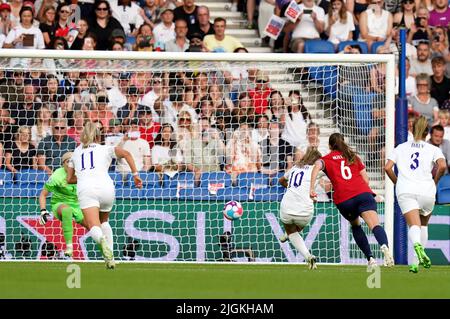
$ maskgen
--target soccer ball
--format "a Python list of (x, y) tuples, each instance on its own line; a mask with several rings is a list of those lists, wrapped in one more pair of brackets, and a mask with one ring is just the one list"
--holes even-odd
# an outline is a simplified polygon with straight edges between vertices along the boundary
[(243, 209), (241, 204), (239, 202), (235, 201), (230, 201), (226, 203), (224, 207), (223, 212), (224, 217), (228, 219), (229, 220), (236, 220), (242, 217), (243, 213)]

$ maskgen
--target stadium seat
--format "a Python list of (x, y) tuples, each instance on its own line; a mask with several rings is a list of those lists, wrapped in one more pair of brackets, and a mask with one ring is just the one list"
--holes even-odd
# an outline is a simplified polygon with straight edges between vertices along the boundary
[(437, 204), (450, 204), (450, 173), (442, 177), (441, 177), (441, 178), (437, 186)]
[(359, 45), (359, 46), (361, 49), (361, 53), (363, 54), (367, 54), (368, 52), (368, 47), (366, 43), (361, 41), (343, 41), (339, 43), (338, 46), (337, 52), (339, 52), (343, 51), (346, 46), (349, 45)]
[(251, 187), (252, 185), (257, 188), (267, 188), (269, 185), (269, 175), (260, 173), (252, 173), (248, 172), (250, 173), (242, 173), (237, 176), (237, 185), (240, 187)]
[(129, 199), (134, 198), (138, 198), (138, 199), (142, 198), (142, 190), (133, 187), (127, 186), (121, 186), (117, 187), (116, 185), (116, 198)]
[(24, 169), (19, 171), (19, 173), (17, 173), (16, 180), (22, 188), (32, 188), (30, 189), (42, 188), (44, 184), (47, 180), (49, 176), (48, 176), (46, 172), (42, 170)]
[(163, 183), (163, 187), (166, 188), (174, 188), (176, 189), (179, 185), (183, 187), (193, 188), (194, 186), (194, 173), (190, 172), (182, 172), (171, 178), (165, 174), (164, 176)]
[[(192, 200), (197, 200), (201, 201), (202, 200), (210, 200), (210, 196), (210, 194), (207, 188), (199, 187), (194, 188), (180, 189), (179, 194), (179, 198), (183, 199)], [(216, 195), (211, 195), (212, 196), (214, 196), (211, 199), (216, 197), (215, 196)]]
[(308, 72), (309, 70), (309, 75), (310, 79), (315, 81), (318, 83), (322, 84), (324, 93), (328, 95), (331, 99), (335, 99), (337, 92), (337, 88), (338, 74), (336, 66), (315, 66), (313, 67), (309, 67)]
[(11, 172), (7, 170), (0, 170), (0, 187), (3, 188), (10, 187), (13, 182), (13, 176)]
[(285, 192), (285, 188), (281, 186), (275, 186), (264, 189), (256, 189), (254, 192), (254, 200), (257, 201), (281, 201), (282, 198)]
[(177, 191), (176, 189), (162, 188), (145, 188), (140, 191), (141, 199), (144, 198), (147, 200), (162, 200), (167, 199), (172, 200), (177, 197), (176, 196)]
[(335, 52), (334, 46), (331, 42), (324, 40), (317, 40), (313, 39), (315, 40), (306, 40), (305, 43), (304, 49), (304, 53), (327, 53), (334, 54)]
[(246, 187), (229, 187), (227, 188), (221, 189), (217, 191), (217, 196), (214, 198), (218, 201), (224, 201), (224, 202), (232, 200), (239, 201), (248, 201), (249, 199), (250, 189)]
[(231, 176), (225, 172), (204, 172), (206, 173), (202, 173), (201, 180), (201, 187), (206, 188), (212, 183), (212, 184), (216, 184), (223, 183), (225, 188), (226, 187), (230, 187), (232, 183)]
[(376, 54), (377, 53), (377, 49), (381, 46), (384, 45), (385, 42), (383, 41), (377, 41), (379, 42), (374, 42), (372, 45), (370, 53), (372, 54)]
[[(142, 180), (144, 189), (145, 188), (159, 188), (161, 187), (160, 176), (158, 173), (150, 172), (140, 172), (139, 175)], [(134, 184), (133, 177), (130, 173), (128, 176), (128, 186), (129, 184), (132, 188)]]
[(270, 186), (278, 186), (279, 184), (279, 179), (284, 176), (285, 172), (283, 170), (282, 172), (278, 172), (278, 173), (272, 176), (271, 177), (270, 182)]
[(121, 187), (125, 182), (122, 173), (114, 172), (109, 172), (109, 175), (113, 181), (116, 186)]

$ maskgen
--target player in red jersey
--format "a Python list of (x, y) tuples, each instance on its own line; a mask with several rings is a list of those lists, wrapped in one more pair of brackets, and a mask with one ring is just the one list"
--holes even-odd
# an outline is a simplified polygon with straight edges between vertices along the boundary
[[(339, 133), (333, 133), (329, 139), (329, 147), (331, 152), (317, 161), (313, 170), (311, 177), (311, 185), (314, 185), (319, 171), (323, 170), (330, 180), (334, 190), (333, 200), (337, 207), (341, 215), (349, 221), (352, 227), (352, 233), (356, 243), (365, 255), (368, 261), (369, 267), (374, 267), (376, 263), (369, 245), (367, 237), (361, 226), (359, 218), (361, 216), (375, 236), (379, 244), (384, 255), (384, 264), (389, 267), (393, 266), (394, 262), (389, 250), (387, 236), (384, 230), (379, 224), (377, 212), (377, 205), (374, 197), (375, 195), (369, 186), (369, 180), (364, 165), (361, 160), (353, 150), (345, 143), (343, 135)], [(310, 186), (310, 197), (315, 199), (317, 196), (313, 186)]]

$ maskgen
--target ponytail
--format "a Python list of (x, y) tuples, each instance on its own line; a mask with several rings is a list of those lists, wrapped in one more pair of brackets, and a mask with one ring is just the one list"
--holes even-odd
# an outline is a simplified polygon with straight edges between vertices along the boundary
[(318, 150), (316, 147), (310, 146), (309, 146), (306, 151), (302, 159), (296, 162), (295, 165), (301, 168), (302, 167), (306, 165), (314, 165), (315, 162), (322, 157), (322, 155)]
[(98, 137), (101, 137), (101, 133), (96, 124), (91, 122), (87, 122), (84, 126), (80, 139), (83, 148), (87, 148), (90, 144), (95, 143)]
[(414, 141), (416, 141), (425, 140), (425, 139), (428, 134), (429, 129), (428, 126), (428, 120), (422, 115), (421, 114), (414, 122), (413, 127), (413, 131)]
[(330, 136), (329, 141), (330, 149), (341, 152), (343, 157), (347, 160), (349, 164), (353, 164), (356, 160), (357, 156), (356, 152), (354, 151), (345, 143), (343, 135), (339, 133), (334, 133)]

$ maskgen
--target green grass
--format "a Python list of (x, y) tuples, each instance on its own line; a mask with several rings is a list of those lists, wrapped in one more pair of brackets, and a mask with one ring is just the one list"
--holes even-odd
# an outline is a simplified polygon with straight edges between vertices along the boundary
[(199, 264), (166, 264), (162, 263), (142, 264), (134, 263), (118, 264), (116, 269), (107, 271), (102, 263), (79, 263), (81, 270), (81, 289), (67, 289), (66, 282), (69, 273), (65, 272), (69, 263), (15, 262), (0, 262), (0, 298), (182, 298), (294, 298), (298, 299), (307, 298), (450, 298), (450, 266), (434, 266), (430, 269), (421, 268), (418, 274), (409, 273), (406, 266), (397, 266), (390, 269), (381, 267), (381, 289), (369, 289), (366, 284), (367, 278), (371, 273), (366, 272), (366, 266), (331, 266), (319, 265), (318, 271), (308, 271), (305, 265), (275, 265)]

